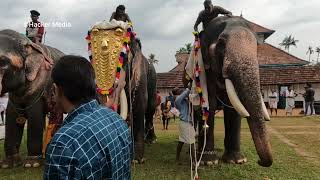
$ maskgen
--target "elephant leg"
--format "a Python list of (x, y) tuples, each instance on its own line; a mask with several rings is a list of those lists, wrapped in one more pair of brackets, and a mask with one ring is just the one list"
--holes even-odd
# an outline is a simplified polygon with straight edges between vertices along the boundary
[(43, 135), (43, 131), (45, 123), (44, 104), (44, 103), (43, 99), (41, 99), (33, 105), (31, 109), (27, 110), (28, 120), (27, 128), (28, 128), (27, 138), (27, 142), (28, 156), (42, 156), (42, 151)]
[(246, 162), (248, 160), (241, 154), (240, 149), (240, 138), (241, 122), (241, 118), (239, 114), (237, 113), (235, 109), (224, 106), (224, 115), (225, 133), (225, 137), (224, 142), (225, 150), (222, 159), (224, 162), (231, 163), (241, 164)]
[(153, 116), (155, 112), (155, 108), (150, 107), (149, 106), (145, 115), (145, 135), (146, 133), (145, 141), (150, 144), (156, 142), (156, 137), (153, 124)]
[(6, 157), (11, 156), (15, 154), (19, 154), (19, 151), (23, 134), (24, 126), (24, 124), (17, 124), (16, 120), (18, 116), (18, 115), (11, 103), (8, 103), (7, 109), (6, 112), (5, 134), (5, 139), (4, 146)]
[(133, 98), (134, 102), (133, 103), (133, 110), (132, 108), (133, 116), (133, 122), (132, 126), (133, 128), (134, 148), (134, 158), (135, 162), (143, 163), (144, 159), (143, 160), (144, 154), (144, 122), (145, 110), (144, 105), (142, 105), (144, 101), (142, 100), (145, 94), (144, 94), (139, 91), (134, 91), (135, 94)]
[[(214, 113), (210, 112), (207, 124), (210, 128), (206, 129), (206, 134), (204, 134), (204, 127), (203, 129), (204, 122), (202, 119), (202, 112), (200, 107), (196, 107), (195, 110), (194, 114), (194, 118), (198, 120), (198, 129), (199, 133), (198, 138), (198, 150), (197, 154), (198, 158), (199, 159), (201, 155), (202, 154), (201, 164), (210, 165), (208, 166), (219, 163), (218, 162), (219, 158), (216, 153), (214, 149), (214, 131), (213, 133), (214, 127)], [(203, 155), (202, 152), (204, 145), (205, 147)]]
[(24, 124), (17, 124), (16, 119), (18, 116), (15, 109), (10, 102), (7, 107), (6, 113), (5, 132), (5, 137), (4, 146), (5, 156), (6, 156), (3, 161), (0, 161), (0, 168), (9, 168), (16, 167), (22, 164), (21, 159), (19, 154), (19, 150), (23, 134), (24, 126)]

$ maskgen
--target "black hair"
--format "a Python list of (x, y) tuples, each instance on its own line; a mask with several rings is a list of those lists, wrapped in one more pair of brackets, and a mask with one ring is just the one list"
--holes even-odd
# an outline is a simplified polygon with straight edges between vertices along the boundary
[(116, 10), (120, 10), (124, 11), (125, 10), (125, 6), (124, 5), (121, 5), (117, 6)]
[(58, 87), (62, 88), (64, 95), (71, 103), (76, 104), (80, 104), (88, 102), (96, 97), (95, 74), (94, 70), (92, 66), (89, 61), (85, 58), (80, 56), (71, 55), (67, 55), (62, 57), (56, 64), (52, 71), (51, 77), (53, 81)]

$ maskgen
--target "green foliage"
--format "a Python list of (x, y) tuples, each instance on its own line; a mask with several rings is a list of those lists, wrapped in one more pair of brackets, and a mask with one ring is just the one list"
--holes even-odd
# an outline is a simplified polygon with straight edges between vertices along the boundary
[(178, 51), (176, 51), (177, 54), (184, 53), (190, 54), (190, 53), (192, 49), (192, 44), (191, 43), (187, 43), (186, 45), (185, 43), (185, 47), (181, 47)]
[(149, 63), (154, 64), (158, 64), (159, 60), (155, 59), (155, 54), (151, 54), (153, 53), (150, 54), (148, 59)]
[(285, 50), (287, 50), (289, 52), (290, 45), (291, 46), (295, 46), (296, 48), (296, 43), (300, 40), (295, 40), (293, 36), (291, 34), (290, 36), (286, 36), (283, 40), (279, 45), (282, 46), (284, 46)]

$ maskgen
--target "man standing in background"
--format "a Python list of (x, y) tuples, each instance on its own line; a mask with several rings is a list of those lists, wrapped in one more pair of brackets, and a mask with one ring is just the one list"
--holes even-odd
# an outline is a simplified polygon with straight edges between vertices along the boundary
[(310, 115), (313, 115), (314, 111), (314, 100), (315, 100), (314, 98), (315, 92), (310, 83), (307, 83), (306, 90), (305, 95), (304, 93), (305, 101), (305, 110), (304, 114), (306, 115), (308, 114), (308, 110), (310, 106), (310, 113), (311, 111)]

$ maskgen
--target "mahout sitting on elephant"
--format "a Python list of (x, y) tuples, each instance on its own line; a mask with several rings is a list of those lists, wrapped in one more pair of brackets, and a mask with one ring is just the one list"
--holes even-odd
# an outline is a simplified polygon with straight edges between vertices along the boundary
[(153, 125), (153, 116), (155, 112), (156, 86), (156, 73), (153, 64), (149, 63), (145, 56), (142, 53), (141, 48), (142, 48), (140, 40), (136, 38), (132, 27), (129, 23), (113, 20), (111, 22), (105, 21), (96, 23), (89, 31), (86, 39), (89, 41), (89, 52), (92, 54), (89, 58), (95, 70), (98, 96), (100, 102), (118, 112), (132, 127), (132, 134), (134, 141), (134, 158), (135, 162), (144, 163), (144, 141), (151, 143), (156, 141)]
[[(241, 117), (246, 117), (257, 152), (260, 158), (259, 165), (268, 167), (272, 165), (273, 160), (271, 152), (271, 148), (264, 119), (270, 119), (261, 97), (260, 87), (259, 68), (257, 58), (257, 41), (255, 33), (251, 30), (246, 21), (240, 17), (217, 17), (210, 22), (198, 38), (201, 38), (201, 50), (198, 51), (202, 56), (205, 73), (209, 104), (209, 117), (207, 121), (209, 128), (204, 142), (204, 134), (202, 128), (205, 121), (199, 120), (199, 131), (200, 129), (198, 150), (199, 154), (205, 144), (202, 160), (205, 164), (210, 165), (218, 162), (219, 158), (214, 148), (214, 132), (213, 134), (215, 112), (222, 106), (224, 113), (225, 136), (224, 141), (224, 153), (221, 159), (226, 162), (241, 164), (246, 162), (247, 160), (240, 150), (240, 139)], [(196, 112), (196, 118), (201, 118), (201, 112)], [(184, 82), (186, 86), (189, 81), (184, 76)]]
[(19, 152), (24, 129), (25, 122), (28, 121), (27, 126), (27, 148), (28, 150), (27, 157), (24, 163), (24, 167), (38, 167), (42, 158), (43, 138), (43, 130), (45, 126), (45, 119), (47, 112), (47, 103), (50, 103), (51, 91), (51, 81), (50, 76), (52, 67), (55, 63), (64, 54), (60, 51), (51, 47), (43, 45), (38, 45), (32, 42), (26, 37), (12, 30), (2, 30), (0, 33), (0, 76), (1, 84), (0, 89), (1, 95), (9, 91), (9, 100), (6, 113), (5, 134), (4, 148), (5, 152), (5, 159), (0, 164), (0, 168), (9, 168), (18, 166), (22, 164)]

